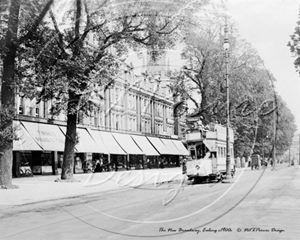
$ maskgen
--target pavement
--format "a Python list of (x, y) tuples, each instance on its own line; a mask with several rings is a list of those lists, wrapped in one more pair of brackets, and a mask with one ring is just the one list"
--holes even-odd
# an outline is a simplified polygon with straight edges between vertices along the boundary
[(15, 189), (0, 189), (0, 207), (16, 206), (61, 199), (73, 198), (86, 195), (98, 194), (107, 191), (119, 191), (123, 189), (134, 188), (144, 185), (153, 184), (162, 184), (167, 182), (181, 180), (184, 176), (181, 167), (174, 168), (154, 169), (104, 172), (98, 173), (74, 174), (74, 178), (79, 182), (73, 182), (59, 181), (60, 175), (35, 176), (31, 177), (13, 178), (12, 183), (20, 187)]
[[(73, 198), (88, 195), (98, 194), (107, 191), (118, 191), (131, 188), (135, 188), (150, 184), (157, 185), (175, 181), (181, 181), (186, 177), (182, 173), (182, 169), (180, 166), (175, 168), (153, 169), (105, 172), (97, 173), (74, 174), (74, 178), (79, 182), (71, 182), (59, 181), (61, 175), (55, 175), (39, 176), (16, 178), (12, 180), (13, 184), (20, 186), (16, 189), (0, 189), (0, 207), (18, 206), (54, 200)], [(243, 169), (241, 168), (236, 168), (237, 173)], [(250, 168), (246, 168), (246, 170), (250, 170)]]

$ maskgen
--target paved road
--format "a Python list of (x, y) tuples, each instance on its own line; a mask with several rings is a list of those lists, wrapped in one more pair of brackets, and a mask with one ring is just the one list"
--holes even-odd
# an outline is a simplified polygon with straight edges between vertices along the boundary
[(279, 165), (276, 172), (268, 168), (264, 170), (245, 170), (238, 175), (229, 183), (214, 183), (190, 185), (187, 181), (182, 182), (178, 181), (159, 185), (142, 185), (137, 188), (125, 188), (121, 190), (112, 192), (103, 192), (96, 195), (88, 195), (84, 197), (20, 206), (2, 212), (0, 223), (1, 239), (122, 239), (225, 239), (298, 239), (300, 232), (299, 224), (300, 220), (300, 204), (299, 200), (300, 192), (300, 167), (287, 167), (287, 165)]

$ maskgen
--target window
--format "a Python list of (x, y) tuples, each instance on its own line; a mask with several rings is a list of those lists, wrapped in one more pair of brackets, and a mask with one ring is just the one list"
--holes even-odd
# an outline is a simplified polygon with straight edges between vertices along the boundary
[(114, 103), (114, 92), (112, 88), (111, 93), (111, 97), (110, 102), (113, 103)]
[(84, 112), (80, 111), (78, 113), (78, 124), (83, 124), (83, 120), (84, 116), (83, 118), (83, 113)]
[(115, 125), (117, 131), (119, 128), (119, 115), (116, 115), (116, 127)]
[(132, 120), (133, 119), (129, 118), (129, 130), (132, 130)]
[(133, 97), (133, 109), (136, 110), (136, 98), (134, 94)]
[(102, 126), (102, 112), (99, 112), (99, 126)]
[(95, 108), (94, 115), (94, 124), (93, 125), (97, 127), (99, 126), (99, 122), (98, 117), (99, 113)]
[(39, 108), (38, 107), (36, 108), (35, 117), (39, 117)]
[(192, 158), (192, 159), (196, 159), (196, 154), (194, 149), (192, 149), (190, 150), (190, 154)]
[(117, 87), (115, 90), (115, 103), (118, 104), (119, 104), (119, 100), (118, 102), (119, 98), (119, 90)]
[(145, 121), (143, 119), (141, 122), (141, 132), (144, 132), (145, 131), (144, 127), (145, 129)]
[(24, 114), (24, 97), (21, 97), (20, 100), (19, 110), (19, 114)]
[(131, 109), (132, 109), (132, 96), (130, 93), (128, 96), (128, 108)]
[(111, 125), (114, 129), (115, 127), (115, 114), (111, 114)]

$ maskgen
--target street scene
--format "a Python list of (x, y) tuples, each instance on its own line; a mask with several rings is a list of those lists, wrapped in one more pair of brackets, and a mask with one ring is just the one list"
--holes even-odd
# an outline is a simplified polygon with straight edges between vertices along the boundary
[(162, 0), (157, 1), (145, 0), (0, 0), (0, 239), (56, 239), (60, 240), (81, 239), (299, 239), (300, 230), (297, 226), (300, 217), (300, 117), (299, 104), (300, 74), (300, 26), (299, 3), (294, 0)]
[[(218, 182), (191, 184), (181, 173), (181, 168), (157, 171), (153, 170), (145, 170), (142, 174), (133, 171), (123, 176), (119, 175), (111, 176), (104, 173), (95, 174), (94, 179), (87, 182), (87, 174), (81, 176), (81, 183), (70, 183), (75, 186), (67, 186), (63, 183), (54, 182), (52, 177), (29, 178), (18, 182), (22, 189), (22, 197), (6, 200), (12, 192), (1, 194), (1, 202), (6, 202), (1, 207), (1, 239), (31, 239), (81, 239), (87, 236), (91, 239), (156, 239), (187, 239), (191, 238), (208, 239), (221, 239), (225, 238), (234, 239), (296, 239), (300, 232), (297, 226), (299, 215), (295, 209), (299, 208), (299, 166), (290, 167), (286, 164), (281, 164), (273, 172), (270, 167), (264, 169), (253, 171), (249, 168), (239, 169), (230, 183), (216, 183)], [(47, 195), (44, 199), (41, 195)]]

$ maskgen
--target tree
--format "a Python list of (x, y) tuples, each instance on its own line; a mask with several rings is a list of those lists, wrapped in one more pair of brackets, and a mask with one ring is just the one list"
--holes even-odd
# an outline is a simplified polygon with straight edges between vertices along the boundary
[[(0, 122), (0, 186), (3, 188), (12, 188), (16, 187), (12, 183), (12, 155), (14, 134), (13, 125), (13, 118), (15, 114), (15, 91), (17, 83), (15, 77), (16, 60), (18, 48), (23, 42), (30, 39), (52, 4), (53, 0), (49, 0), (43, 5), (36, 5), (40, 11), (37, 13), (32, 6), (30, 9), (31, 13), (36, 13), (37, 15), (27, 27), (26, 29), (19, 29), (20, 21), (20, 14), (21, 12), (25, 14), (26, 4), (20, 0), (9, 1), (5, 2), (8, 7), (6, 11), (2, 12), (5, 20), (8, 20), (3, 24), (7, 26), (1, 34), (1, 40), (4, 44), (4, 46), (1, 50), (1, 58), (3, 66), (3, 70), (1, 90), (1, 99)], [(22, 31), (22, 35), (18, 34)]]
[[(177, 1), (172, 4), (161, 2), (157, 4), (141, 1), (126, 2), (74, 0), (66, 10), (63, 19), (64, 28), (60, 27), (58, 19), (54, 12), (50, 11), (49, 22), (39, 29), (40, 33), (33, 42), (27, 41), (24, 50), (23, 59), (31, 59), (26, 67), (29, 75), (33, 71), (35, 78), (25, 76), (26, 82), (22, 91), (35, 92), (37, 86), (43, 88), (38, 97), (43, 100), (54, 99), (53, 113), (65, 112), (67, 117), (67, 127), (65, 145), (63, 166), (61, 178), (73, 181), (74, 149), (78, 140), (76, 132), (78, 112), (82, 111), (87, 113), (91, 104), (89, 100), (91, 95), (100, 86), (107, 88), (114, 80), (120, 70), (120, 66), (129, 49), (137, 51), (141, 48), (147, 48), (154, 61), (167, 48), (172, 47), (184, 22), (182, 18), (187, 11), (195, 12), (194, 3), (201, 7), (206, 1), (195, 1), (192, 5), (186, 1)], [(30, 49), (30, 44), (35, 47)], [(32, 86), (31, 90), (27, 86)]]
[(294, 32), (290, 37), (291, 38), (291, 42), (290, 40), (287, 45), (292, 53), (293, 53), (295, 59), (294, 63), (295, 69), (296, 67), (296, 72), (298, 72), (299, 74), (300, 68), (300, 19), (296, 22), (296, 26)]
[[(230, 59), (229, 63), (230, 95), (230, 123), (235, 132), (235, 140), (234, 147), (236, 156), (249, 156), (254, 151), (262, 152), (261, 144), (263, 139), (262, 128), (270, 137), (272, 132), (274, 132), (273, 127), (274, 120), (278, 121), (277, 126), (277, 133), (288, 131), (288, 136), (280, 139), (287, 143), (290, 137), (289, 135), (294, 129), (292, 121), (284, 130), (281, 121), (285, 118), (292, 118), (289, 114), (285, 107), (278, 108), (277, 103), (277, 95), (273, 86), (275, 79), (264, 66), (263, 62), (256, 52), (250, 44), (232, 35), (230, 38)], [(182, 86), (183, 94), (189, 98), (195, 103), (196, 109), (195, 114), (203, 117), (203, 123), (206, 124), (216, 121), (221, 124), (226, 125), (226, 102), (225, 79), (224, 73), (225, 65), (222, 47), (224, 41), (222, 36), (219, 32), (222, 25), (214, 24), (203, 24), (195, 29), (191, 28), (187, 34), (185, 45), (182, 56), (186, 60), (186, 64), (181, 70), (172, 72), (172, 78), (176, 80), (175, 87)], [(273, 111), (278, 111), (277, 115), (283, 116), (277, 120), (273, 118)], [(223, 22), (218, 19), (215, 23)], [(200, 96), (199, 100), (193, 97)]]

